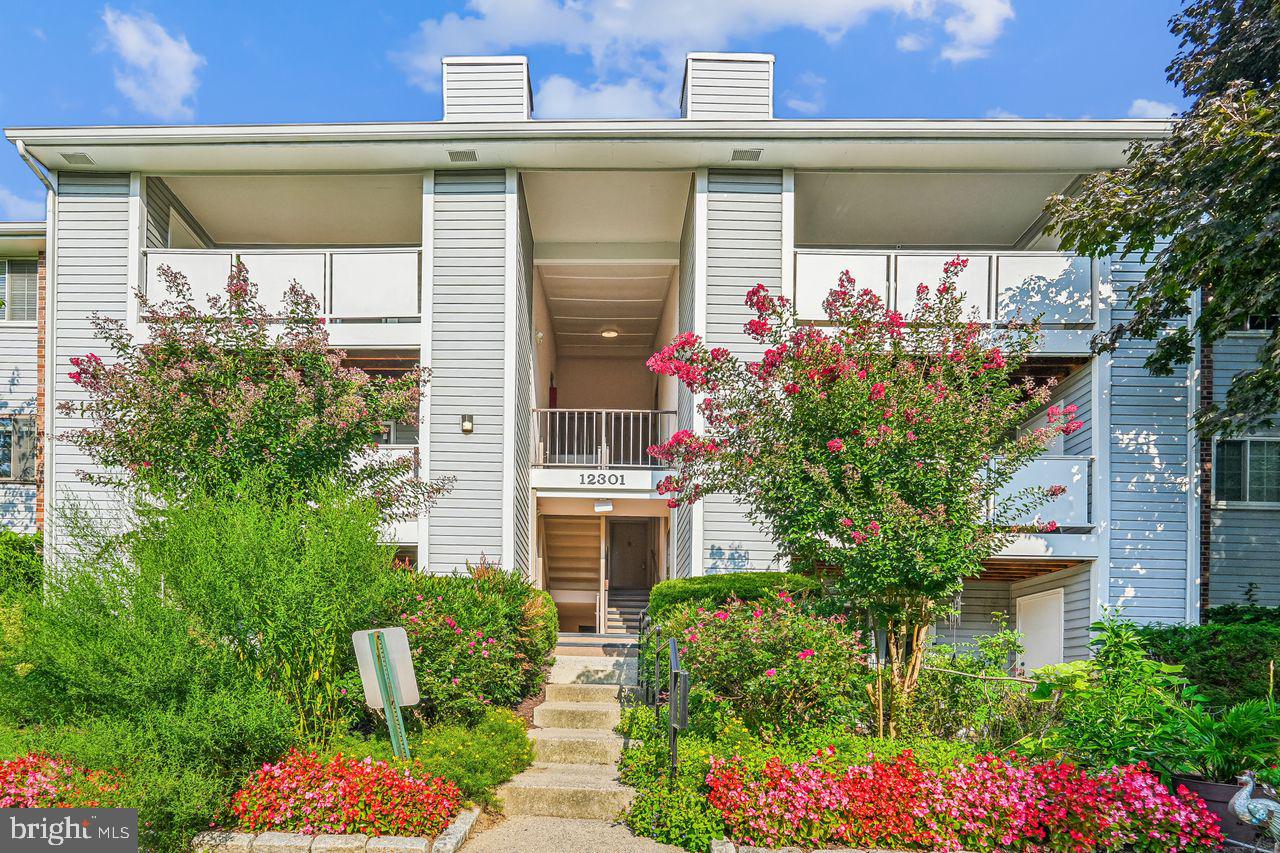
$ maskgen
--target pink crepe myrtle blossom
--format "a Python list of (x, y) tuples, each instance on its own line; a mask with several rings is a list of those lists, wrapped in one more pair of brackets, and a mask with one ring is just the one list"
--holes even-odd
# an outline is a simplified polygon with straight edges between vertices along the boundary
[(843, 440), (836, 438), (827, 442), (827, 448), (830, 453), (838, 453), (844, 449), (844, 444)]

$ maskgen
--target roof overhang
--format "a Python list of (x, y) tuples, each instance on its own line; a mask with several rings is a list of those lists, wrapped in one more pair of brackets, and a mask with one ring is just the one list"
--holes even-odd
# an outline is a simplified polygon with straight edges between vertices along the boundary
[(46, 225), (44, 221), (17, 221), (15, 222), (0, 222), (0, 256), (10, 257), (35, 255), (45, 248)]
[[(477, 158), (470, 168), (503, 167), (558, 169), (685, 169), (700, 166), (732, 165), (731, 154), (737, 147), (762, 149), (754, 168), (941, 171), (1037, 171), (1088, 172), (1124, 165), (1126, 148), (1134, 141), (1163, 139), (1173, 126), (1168, 120), (1063, 121), (1057, 120), (884, 120), (640, 121), (531, 121), (476, 123), (457, 122), (354, 124), (13, 128), (4, 131), (8, 140), (23, 142), (31, 155), (50, 170), (137, 171), (156, 173), (418, 171), (435, 168), (458, 168), (447, 152), (460, 149), (473, 150)], [(65, 154), (87, 154), (94, 164), (72, 166)]]

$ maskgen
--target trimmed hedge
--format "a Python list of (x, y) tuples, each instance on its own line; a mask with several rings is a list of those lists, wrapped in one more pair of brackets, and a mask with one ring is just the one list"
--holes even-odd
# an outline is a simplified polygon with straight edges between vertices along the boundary
[(1280, 660), (1280, 623), (1259, 620), (1194, 626), (1178, 625), (1174, 626), (1156, 625), (1141, 628), (1140, 633), (1152, 657), (1163, 662), (1184, 666), (1182, 675), (1198, 687), (1212, 705), (1227, 706), (1249, 699), (1265, 699), (1269, 689), (1269, 667), (1271, 662)]
[(43, 566), (43, 546), (41, 534), (22, 534), (6, 529), (0, 529), (0, 594), (8, 589), (20, 591), (31, 591), (39, 588), (42, 582)]
[(821, 589), (821, 583), (814, 578), (790, 572), (736, 572), (664, 581), (653, 587), (649, 601), (649, 611), (652, 618), (658, 619), (671, 608), (679, 604), (692, 603), (706, 607), (715, 607), (732, 598), (748, 601), (756, 601), (774, 597), (780, 591), (786, 591), (796, 597), (802, 597)]
[(1280, 607), (1270, 607), (1253, 604), (1227, 604), (1209, 608), (1205, 613), (1204, 623), (1209, 624), (1257, 624), (1280, 625)]

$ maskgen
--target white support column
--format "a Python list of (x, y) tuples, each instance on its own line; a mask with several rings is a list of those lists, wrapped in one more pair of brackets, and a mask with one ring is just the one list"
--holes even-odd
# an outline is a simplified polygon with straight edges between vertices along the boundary
[(55, 422), (54, 424), (57, 356), (56, 341), (56, 288), (58, 197), (56, 191), (58, 184), (58, 172), (50, 171), (49, 177), (54, 188), (46, 192), (45, 290), (44, 294), (45, 318), (44, 340), (45, 350), (43, 433), (43, 464), (44, 518), (43, 557), (46, 565), (53, 565), (56, 541), (55, 464)]
[[(1109, 353), (1094, 356), (1091, 363), (1092, 378), (1091, 399), (1092, 418), (1091, 435), (1094, 461), (1092, 518), (1098, 545), (1098, 555), (1091, 567), (1091, 579), (1090, 622), (1096, 621), (1101, 616), (1102, 608), (1110, 605), (1110, 586), (1111, 472), (1110, 467), (1112, 358)], [(1110, 258), (1098, 261), (1099, 270), (1095, 295), (1095, 315), (1100, 329), (1109, 328), (1111, 321)]]
[(795, 169), (783, 169), (782, 174), (782, 193), (781, 197), (782, 207), (782, 248), (781, 289), (784, 296), (794, 304), (796, 300), (794, 219), (795, 201)]
[[(1189, 624), (1200, 624), (1200, 517), (1203, 495), (1200, 488), (1201, 465), (1199, 455), (1199, 442), (1194, 418), (1198, 405), (1198, 390), (1201, 386), (1203, 365), (1201, 343), (1198, 334), (1194, 339), (1194, 356), (1187, 369), (1187, 497), (1187, 564), (1185, 621)], [(1189, 327), (1194, 327), (1200, 308), (1200, 294), (1193, 294), (1189, 315), (1186, 321)]]
[(504, 568), (512, 569), (516, 566), (514, 526), (515, 522), (514, 499), (515, 481), (516, 380), (518, 307), (518, 299), (514, 298), (519, 286), (518, 251), (519, 231), (518, 174), (516, 169), (508, 168), (505, 172), (505, 228), (504, 249), (505, 255), (503, 336), (504, 346), (503, 371), (503, 452), (501, 528), (501, 553), (498, 560)]
[(139, 307), (136, 294), (143, 277), (142, 265), (143, 261), (142, 249), (145, 244), (145, 182), (140, 173), (134, 171), (130, 176), (128, 204), (126, 323), (128, 329), (136, 335), (139, 330)]
[[(420, 276), (421, 310), (420, 325), (420, 365), (425, 368), (429, 367), (432, 354), (433, 275), (434, 225), (434, 171), (430, 170), (424, 173), (422, 181), (422, 214)], [(430, 423), (431, 417), (430, 388), (425, 388), (423, 392), (419, 408), (419, 448), (420, 476), (425, 480), (431, 480), (430, 451), (431, 436)], [(424, 513), (418, 517), (418, 565), (422, 570), (429, 565), (429, 516)]]
[[(708, 268), (708, 169), (704, 167), (695, 170), (694, 228), (695, 250), (694, 305), (693, 332), (705, 340), (707, 334)], [(690, 575), (696, 577), (704, 574), (705, 555), (704, 550), (704, 525), (705, 505), (700, 501), (692, 505), (692, 530), (691, 543), (692, 557)], [(700, 400), (696, 394), (693, 402), (695, 406), (694, 419), (695, 433), (705, 429), (705, 421), (697, 406)]]

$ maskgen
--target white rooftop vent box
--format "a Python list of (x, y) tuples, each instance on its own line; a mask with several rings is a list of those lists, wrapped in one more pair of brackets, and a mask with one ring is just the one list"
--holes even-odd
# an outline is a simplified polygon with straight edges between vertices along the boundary
[(773, 75), (775, 58), (770, 54), (746, 53), (689, 53), (686, 59), (685, 76), (682, 97), (682, 117), (696, 120), (750, 120), (769, 119), (773, 117)]
[(442, 61), (443, 115), (444, 121), (475, 122), (498, 121), (518, 121), (530, 119), (533, 108), (527, 58), (523, 56), (484, 56), (480, 57), (445, 57)]

